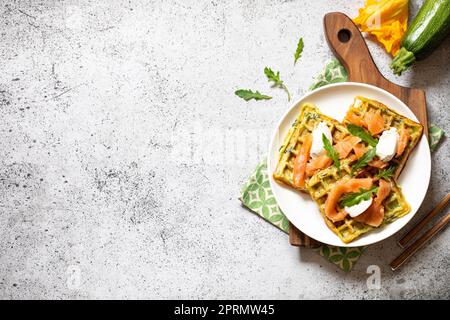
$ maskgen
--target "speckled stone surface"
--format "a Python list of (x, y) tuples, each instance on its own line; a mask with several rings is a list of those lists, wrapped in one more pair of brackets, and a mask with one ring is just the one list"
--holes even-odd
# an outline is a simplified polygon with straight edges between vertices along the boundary
[[(17, 1), (3, 0), (0, 9), (0, 298), (321, 298), (450, 298), (450, 232), (446, 230), (398, 272), (391, 272), (387, 265), (401, 250), (395, 243), (397, 236), (369, 248), (351, 273), (344, 273), (312, 251), (289, 246), (286, 235), (241, 207), (237, 199), (240, 187), (256, 164), (264, 155), (274, 126), (288, 105), (283, 91), (269, 88), (261, 70), (267, 65), (279, 70), (295, 97), (301, 96), (331, 55), (322, 33), (322, 16), (329, 11), (342, 11), (354, 16), (362, 0), (280, 1), (233, 0), (229, 1)], [(388, 67), (389, 58), (377, 44), (370, 43), (371, 52), (384, 75), (400, 84), (424, 88), (427, 93), (430, 120), (450, 133), (450, 38), (433, 55), (400, 78), (393, 77)], [(415, 220), (450, 190), (448, 141), (444, 141), (434, 155), (430, 191)], [(258, 89), (275, 97), (267, 102), (244, 102), (232, 94), (239, 87)], [(378, 290), (366, 285), (370, 264), (381, 267), (381, 285)], [(302, 59), (293, 67), (293, 55), (299, 36), (304, 36), (305, 47)], [(414, 12), (420, 1), (411, 1)]]

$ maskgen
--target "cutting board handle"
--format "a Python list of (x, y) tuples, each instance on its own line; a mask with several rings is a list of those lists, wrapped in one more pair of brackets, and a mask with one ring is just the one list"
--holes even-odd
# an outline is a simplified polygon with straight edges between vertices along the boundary
[(344, 14), (339, 12), (334, 12), (324, 15), (324, 29), (326, 38), (330, 48), (338, 59), (344, 66), (348, 74), (349, 81), (365, 83), (379, 87), (393, 94), (405, 103), (413, 112), (424, 127), (424, 133), (428, 136), (426, 104), (425, 92), (420, 89), (402, 87), (386, 79), (379, 71), (369, 51), (365, 41), (360, 31), (350, 18)]
[(366, 83), (380, 86), (380, 82), (388, 81), (379, 71), (374, 62), (363, 37), (359, 30), (349, 17), (342, 13), (336, 12), (325, 14), (324, 21), (324, 29), (327, 41), (334, 54), (347, 70), (350, 81)]

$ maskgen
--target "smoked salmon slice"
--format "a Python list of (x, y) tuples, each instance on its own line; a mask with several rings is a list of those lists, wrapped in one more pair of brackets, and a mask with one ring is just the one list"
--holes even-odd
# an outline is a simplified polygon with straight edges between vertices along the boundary
[(400, 130), (399, 135), (397, 149), (396, 157), (399, 157), (404, 151), (408, 143), (410, 136), (408, 130), (406, 130), (403, 126)]
[(368, 166), (374, 167), (379, 169), (383, 169), (383, 168), (387, 167), (388, 163), (385, 162), (379, 159), (374, 159), (376, 160), (373, 160), (368, 163), (370, 165)]
[(345, 119), (351, 123), (355, 125), (363, 127), (367, 127), (367, 126), (364, 120), (360, 117), (354, 113), (350, 110), (346, 113)]
[(370, 207), (364, 212), (360, 215), (354, 218), (356, 221), (364, 223), (371, 226), (376, 227), (380, 226), (384, 218), (385, 209), (381, 203), (387, 198), (390, 193), (392, 188), (391, 183), (385, 180), (381, 179), (379, 183), (379, 186), (376, 197)]
[(367, 112), (364, 119), (367, 125), (367, 127), (369, 131), (372, 135), (375, 135), (381, 133), (384, 129), (384, 120), (379, 109), (375, 111), (376, 112), (372, 111)]
[(309, 177), (313, 175), (317, 170), (321, 169), (326, 168), (332, 164), (333, 160), (325, 154), (323, 154), (315, 158), (313, 158), (307, 163), (306, 168), (306, 175)]
[(325, 214), (331, 221), (335, 222), (344, 220), (347, 214), (343, 209), (337, 210), (338, 203), (342, 195), (346, 193), (355, 192), (359, 192), (361, 188), (366, 190), (371, 188), (373, 183), (372, 178), (354, 178), (344, 182), (338, 182), (334, 188), (329, 193), (325, 203)]
[(303, 188), (305, 187), (305, 181), (306, 165), (310, 157), (310, 151), (312, 144), (312, 135), (307, 135), (300, 149), (299, 153), (296, 157), (294, 162), (293, 175), (293, 186)]
[(357, 158), (358, 159), (364, 155), (367, 152), (368, 148), (364, 146), (365, 145), (361, 143), (357, 143), (357, 144), (353, 146), (353, 149)]
[(342, 159), (346, 158), (356, 144), (358, 144), (361, 140), (360, 138), (355, 136), (349, 135), (341, 141), (338, 142), (334, 147), (334, 148), (339, 155), (339, 158)]

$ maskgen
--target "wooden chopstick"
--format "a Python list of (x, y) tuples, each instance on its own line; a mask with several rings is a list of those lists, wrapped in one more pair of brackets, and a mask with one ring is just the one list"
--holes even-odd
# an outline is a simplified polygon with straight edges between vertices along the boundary
[(450, 220), (450, 212), (443, 217), (430, 229), (426, 232), (406, 249), (395, 259), (390, 263), (390, 266), (393, 271), (397, 269), (401, 266), (421, 248), (434, 236), (446, 226)]
[(439, 212), (445, 208), (450, 199), (450, 193), (448, 193), (428, 214), (423, 217), (421, 221), (416, 224), (413, 228), (398, 241), (398, 245), (403, 248), (405, 248), (408, 243), (431, 221)]

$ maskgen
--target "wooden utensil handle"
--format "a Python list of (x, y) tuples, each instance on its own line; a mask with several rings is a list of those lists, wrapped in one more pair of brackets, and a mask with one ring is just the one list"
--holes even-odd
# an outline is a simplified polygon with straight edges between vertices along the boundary
[(420, 231), (424, 229), (427, 224), (438, 214), (444, 209), (450, 200), (450, 193), (448, 193), (428, 214), (423, 217), (421, 221), (414, 226), (408, 233), (403, 236), (403, 238), (398, 241), (398, 243), (401, 247), (405, 247)]
[(325, 15), (324, 20), (324, 29), (326, 38), (331, 50), (347, 70), (349, 81), (367, 83), (381, 88), (391, 93), (405, 103), (414, 113), (424, 127), (424, 133), (428, 137), (428, 130), (426, 106), (425, 92), (419, 89), (402, 87), (386, 79), (380, 72), (376, 66), (361, 33), (357, 27), (348, 16), (339, 12), (333, 12)]
[(448, 213), (443, 217), (430, 229), (425, 233), (410, 246), (399, 256), (391, 262), (390, 266), (393, 271), (397, 270), (401, 266), (410, 258), (421, 248), (433, 237), (447, 225), (450, 221), (450, 213)]

